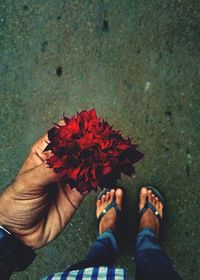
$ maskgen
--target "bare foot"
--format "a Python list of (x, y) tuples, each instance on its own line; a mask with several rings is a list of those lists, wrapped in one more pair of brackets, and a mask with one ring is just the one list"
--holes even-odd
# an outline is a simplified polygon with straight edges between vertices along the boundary
[[(140, 200), (139, 209), (141, 210), (145, 205), (147, 201), (153, 205), (160, 215), (161, 219), (163, 216), (163, 204), (159, 200), (152, 192), (152, 191), (147, 189), (146, 187), (142, 187), (141, 191), (140, 192)], [(143, 215), (140, 222), (139, 230), (140, 232), (143, 228), (148, 227), (152, 228), (157, 234), (159, 233), (159, 229), (160, 225), (158, 220), (154, 213), (153, 213), (151, 209), (148, 208), (144, 214)]]
[[(119, 188), (115, 191), (113, 188), (100, 198), (102, 199), (97, 200), (96, 205), (96, 213), (97, 219), (101, 213), (114, 199), (115, 196), (115, 200), (120, 210), (121, 210), (122, 206), (122, 201), (123, 193), (122, 189)], [(108, 229), (115, 231), (117, 218), (117, 213), (115, 208), (111, 208), (102, 218), (99, 225), (99, 235)]]

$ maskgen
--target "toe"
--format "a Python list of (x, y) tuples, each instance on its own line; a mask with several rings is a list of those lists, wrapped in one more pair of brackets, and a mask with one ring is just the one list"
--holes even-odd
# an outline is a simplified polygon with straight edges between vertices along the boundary
[(158, 205), (158, 200), (157, 200), (155, 195), (153, 193), (152, 195), (152, 202), (151, 202), (153, 206), (157, 209)]
[(110, 194), (110, 201), (113, 201), (115, 193), (115, 190), (113, 189), (111, 189)]
[(102, 195), (101, 199), (101, 203), (105, 203), (105, 200), (106, 196), (104, 195)]
[(151, 203), (153, 203), (153, 199), (152, 192), (151, 190), (148, 190), (148, 201)]
[(160, 201), (159, 203), (159, 207), (162, 211), (164, 207), (163, 205)]
[(101, 200), (98, 199), (96, 202), (96, 206), (99, 207), (101, 204)]
[(122, 202), (123, 192), (121, 188), (118, 188), (116, 191), (116, 195), (115, 193), (116, 197), (116, 202), (119, 208), (122, 209)]
[(159, 205), (159, 200), (156, 196), (155, 198), (155, 201), (154, 201), (156, 209), (158, 209)]
[(158, 202), (158, 211), (161, 217), (163, 216), (163, 204), (160, 202)]
[(157, 206), (158, 211), (162, 210), (161, 209), (161, 203), (159, 202), (158, 201)]
[(105, 200), (108, 202), (110, 198), (110, 193), (109, 190), (106, 194), (106, 196)]
[(148, 188), (142, 187), (140, 193), (140, 209), (141, 209), (145, 206), (147, 199), (147, 192), (148, 194), (147, 189)]

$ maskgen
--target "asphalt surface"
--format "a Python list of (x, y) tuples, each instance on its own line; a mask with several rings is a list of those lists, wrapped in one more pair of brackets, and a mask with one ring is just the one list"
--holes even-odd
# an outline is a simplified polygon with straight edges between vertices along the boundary
[[(27, 154), (32, 143), (43, 134), (65, 113), (69, 116), (85, 109), (96, 108), (99, 116), (105, 118), (125, 135), (130, 137), (139, 144), (146, 157), (136, 166), (136, 176), (131, 179), (124, 177), (120, 183), (126, 190), (126, 201), (125, 205), (126, 217), (121, 243), (121, 252), (117, 265), (128, 268), (129, 279), (133, 279), (134, 271), (134, 242), (137, 225), (137, 214), (138, 192), (142, 184), (151, 184), (159, 188), (164, 195), (167, 202), (167, 208), (161, 241), (162, 245), (183, 279), (198, 280), (200, 271), (199, 228), (199, 165), (200, 161), (199, 150), (199, 112), (200, 28), (200, 14), (198, 1), (157, 1), (113, 0), (91, 1), (71, 0), (67, 1), (17, 0), (2, 0), (0, 4), (0, 163), (0, 183), (1, 191), (15, 177)], [(61, 271), (71, 264), (83, 258), (96, 235), (95, 204), (96, 194), (90, 194), (60, 237), (45, 248), (38, 251), (38, 257), (26, 272), (13, 274), (12, 280), (38, 279), (53, 272)]]

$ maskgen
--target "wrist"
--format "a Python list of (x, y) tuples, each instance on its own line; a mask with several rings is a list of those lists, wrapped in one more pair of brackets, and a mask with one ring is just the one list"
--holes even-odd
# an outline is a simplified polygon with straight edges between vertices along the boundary
[(5, 263), (1, 263), (0, 261), (0, 274), (2, 278), (2, 279), (6, 280), (10, 279), (10, 277), (13, 273), (15, 270), (11, 265)]
[(4, 227), (0, 225), (0, 257), (1, 269), (6, 273), (11, 275), (13, 271), (22, 271), (24, 270), (31, 264), (35, 257), (35, 252), (25, 245), (18, 239), (9, 231)]

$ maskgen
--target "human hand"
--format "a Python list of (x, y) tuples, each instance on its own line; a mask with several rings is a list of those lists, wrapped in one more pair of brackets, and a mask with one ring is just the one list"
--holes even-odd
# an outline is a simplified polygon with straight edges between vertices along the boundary
[[(43, 152), (49, 142), (47, 133), (46, 135), (40, 138), (32, 147), (28, 156), (15, 180), (6, 188), (0, 196), (0, 224), (3, 225), (20, 239), (25, 244), (33, 249), (37, 249), (44, 246), (57, 237), (67, 224), (79, 206), (84, 197), (75, 189), (71, 189), (69, 185), (65, 186), (61, 185), (58, 175), (47, 165), (46, 161), (51, 155), (51, 151)], [(59, 124), (63, 124), (62, 120)]]

